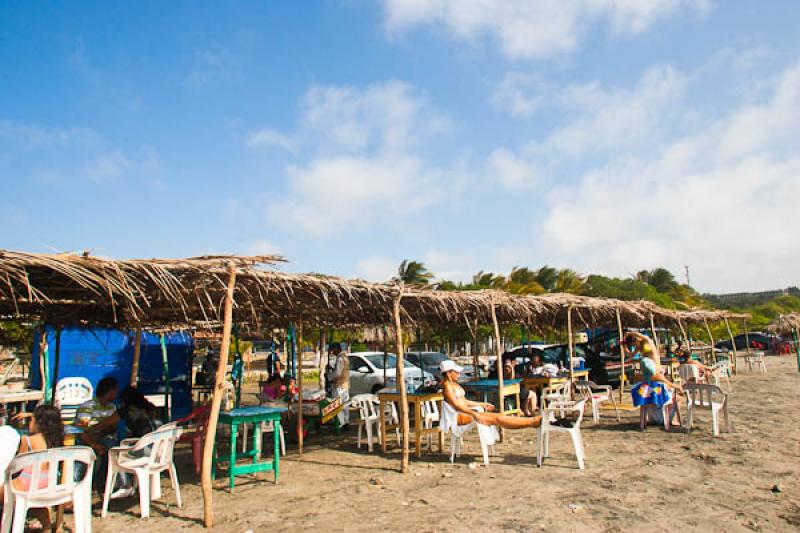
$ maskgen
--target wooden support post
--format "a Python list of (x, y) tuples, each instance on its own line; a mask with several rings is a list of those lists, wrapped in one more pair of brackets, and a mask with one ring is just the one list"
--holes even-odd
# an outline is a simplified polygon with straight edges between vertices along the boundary
[(298, 348), (297, 363), (298, 368), (297, 370), (298, 374), (297, 378), (298, 388), (298, 418), (297, 427), (298, 449), (298, 453), (301, 457), (303, 453), (303, 426), (304, 422), (303, 411), (303, 391), (304, 387), (303, 366), (303, 352), (302, 337), (303, 333), (302, 322), (301, 322), (295, 332), (297, 339), (296, 343)]
[(619, 308), (616, 308), (616, 316), (619, 338), (620, 360), (620, 382), (619, 389), (620, 403), (624, 402), (623, 401), (624, 387), (626, 378), (625, 369), (624, 335), (623, 324), (622, 326), (621, 315)]
[(677, 322), (681, 331), (683, 337), (686, 344), (687, 353), (689, 357), (690, 359), (691, 357), (691, 347), (689, 339), (685, 329), (680, 318), (681, 317), (677, 317)]
[(660, 359), (660, 342), (658, 338), (654, 322), (653, 312), (649, 312), (649, 318), (651, 329), (651, 331), (658, 354)]
[(141, 348), (142, 330), (141, 326), (137, 326), (135, 331), (134, 342), (134, 349), (133, 358), (129, 383), (130, 387), (135, 387), (137, 385), (141, 354)]
[(47, 335), (46, 327), (41, 327), (40, 331), (41, 333), (39, 347), (39, 368), (41, 389), (43, 393), (43, 397), (46, 397), (48, 391), (47, 386), (48, 367), (49, 363), (47, 354), (48, 350)]
[(401, 283), (394, 301), (393, 310), (393, 314), (397, 354), (396, 363), (396, 382), (400, 396), (400, 403), (399, 408), (400, 412), (402, 441), (401, 468), (401, 473), (407, 473), (409, 468), (409, 427), (408, 404), (406, 385), (404, 378), (404, 352), (401, 321), (401, 301), (403, 293), (403, 287)]
[(798, 370), (800, 373), (800, 328), (794, 328), (794, 341), (797, 360)]
[(567, 317), (568, 339), (568, 346), (569, 366), (568, 370), (570, 383), (573, 381), (573, 369), (574, 347), (573, 331), (572, 322), (572, 311), (573, 307), (571, 304), (568, 308)]
[[(710, 329), (710, 327), (706, 318), (703, 318), (704, 323), (707, 333), (709, 337), (710, 345), (710, 360), (712, 364), (717, 362), (716, 361), (714, 350), (714, 339)], [(705, 362), (708, 364), (708, 361)]]
[(61, 338), (62, 328), (60, 325), (56, 326), (55, 349), (54, 364), (53, 375), (51, 381), (51, 391), (50, 398), (54, 403), (57, 385), (59, 379)]
[(745, 339), (747, 347), (747, 353), (749, 357), (751, 354), (751, 346), (749, 340), (749, 333), (748, 328), (749, 330), (748, 324), (746, 319), (743, 319), (743, 324), (745, 335)]
[(236, 270), (232, 264), (229, 268), (229, 277), (224, 305), (222, 341), (220, 351), (220, 355), (216, 372), (211, 405), (205, 438), (203, 452), (201, 480), (204, 503), (204, 523), (207, 528), (213, 527), (213, 510), (211, 473), (215, 439), (220, 409), (223, 393), (232, 325), (233, 296), (236, 280)]
[(732, 344), (733, 359), (732, 364), (733, 373), (737, 373), (737, 368), (738, 354), (737, 349), (735, 345), (735, 339), (732, 333), (727, 317), (723, 317), (724, 322)]
[[(496, 314), (494, 295), (491, 295), (491, 314), (494, 332), (496, 359), (498, 390), (498, 410), (500, 414), (504, 414), (505, 410), (505, 404), (503, 395), (504, 381), (503, 369), (502, 352), (500, 337), (499, 325)], [(501, 443), (504, 439), (504, 429), (500, 427), (500, 433)]]
[(323, 356), (326, 352), (325, 333), (323, 327), (320, 327), (319, 334), (319, 357), (318, 362), (319, 380), (319, 384), (320, 390), (325, 391), (326, 389), (325, 378), (324, 373), (326, 365), (323, 361), (324, 361)]

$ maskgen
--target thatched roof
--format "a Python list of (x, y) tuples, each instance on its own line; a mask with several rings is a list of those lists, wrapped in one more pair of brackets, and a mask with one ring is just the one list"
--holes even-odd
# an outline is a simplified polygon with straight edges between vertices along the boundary
[(705, 321), (712, 322), (721, 321), (727, 319), (731, 320), (736, 319), (743, 319), (747, 320), (751, 319), (751, 315), (746, 313), (738, 313), (722, 310), (710, 310), (695, 309), (687, 311), (676, 311), (675, 313), (683, 322), (690, 323), (701, 323)]
[[(0, 250), (0, 316), (33, 319), (61, 325), (88, 324), (118, 326), (215, 328), (220, 325), (228, 275), (234, 270), (237, 276), (234, 294), (234, 317), (241, 330), (261, 330), (265, 327), (282, 327), (292, 321), (331, 327), (374, 326), (389, 324), (394, 301), (401, 294), (402, 322), (411, 324), (448, 325), (476, 321), (490, 324), (493, 305), (499, 322), (564, 327), (568, 309), (573, 309), (573, 324), (577, 327), (615, 323), (617, 310), (627, 325), (646, 325), (651, 313), (657, 321), (673, 320), (678, 314), (646, 301), (625, 301), (568, 294), (514, 295), (498, 290), (468, 291), (442, 291), (367, 282), (313, 274), (293, 274), (274, 271), (275, 264), (285, 260), (279, 256), (209, 256), (185, 259), (113, 260), (82, 254), (36, 254)], [(688, 321), (721, 319), (721, 312), (693, 311), (679, 313)]]
[(780, 315), (766, 328), (766, 330), (775, 333), (792, 333), (800, 329), (800, 313), (794, 312), (786, 314)]

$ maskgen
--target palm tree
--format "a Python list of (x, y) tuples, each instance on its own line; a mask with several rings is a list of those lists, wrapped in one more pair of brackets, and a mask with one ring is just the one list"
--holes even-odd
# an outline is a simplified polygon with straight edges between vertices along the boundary
[(555, 288), (557, 292), (576, 293), (580, 292), (584, 283), (584, 279), (576, 272), (570, 269), (563, 269), (558, 272)]
[(547, 291), (553, 291), (555, 288), (558, 276), (558, 272), (555, 268), (545, 265), (538, 270), (535, 277), (540, 286), (544, 288)]
[(430, 284), (434, 277), (434, 274), (427, 269), (422, 262), (410, 260), (403, 260), (398, 269), (398, 275), (397, 279), (404, 282), (406, 285), (419, 286), (424, 286)]
[(516, 294), (540, 294), (546, 291), (536, 279), (536, 273), (525, 267), (514, 267), (508, 277), (504, 286), (508, 292)]

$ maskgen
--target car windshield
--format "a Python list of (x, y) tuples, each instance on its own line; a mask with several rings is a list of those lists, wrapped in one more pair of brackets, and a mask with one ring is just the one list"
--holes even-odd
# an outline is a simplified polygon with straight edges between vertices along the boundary
[(448, 359), (446, 355), (439, 353), (433, 354), (425, 354), (422, 356), (422, 360), (425, 366), (428, 367), (438, 366), (441, 362)]
[(386, 366), (384, 367), (384, 354), (372, 354), (365, 357), (372, 365), (378, 369), (383, 370), (384, 368), (389, 369), (394, 368), (397, 362), (396, 356), (393, 354), (386, 354), (385, 358), (386, 362)]

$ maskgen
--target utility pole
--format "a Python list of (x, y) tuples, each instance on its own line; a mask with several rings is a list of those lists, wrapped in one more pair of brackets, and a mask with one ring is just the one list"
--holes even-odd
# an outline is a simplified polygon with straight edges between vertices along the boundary
[(689, 265), (685, 265), (684, 267), (685, 271), (686, 285), (691, 287), (689, 269)]

